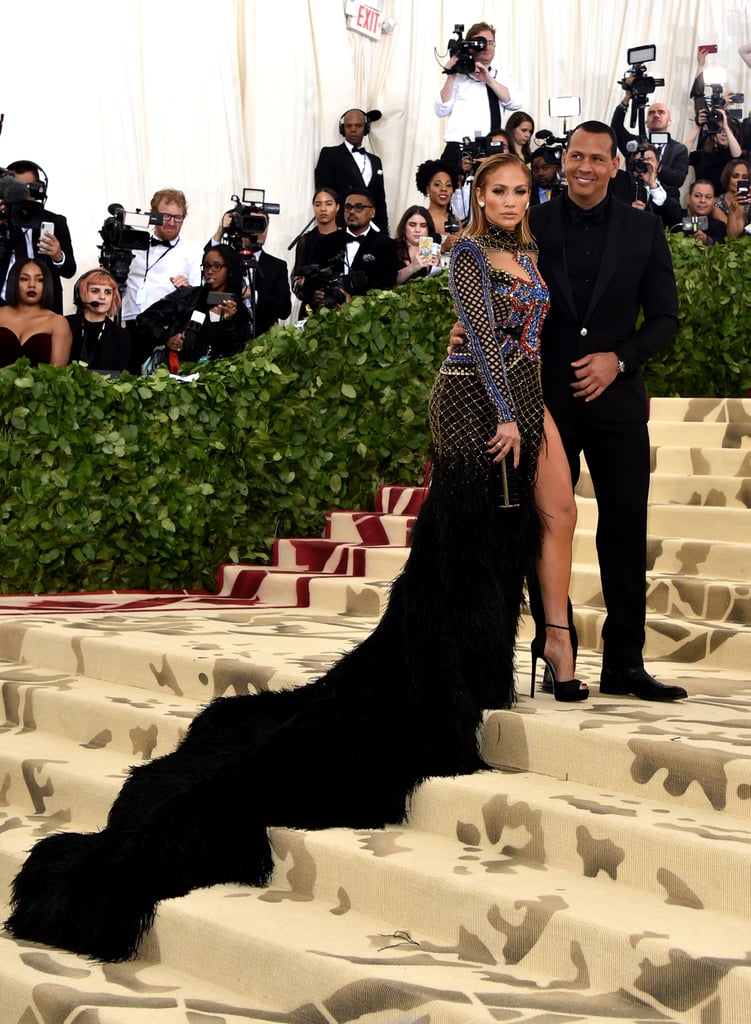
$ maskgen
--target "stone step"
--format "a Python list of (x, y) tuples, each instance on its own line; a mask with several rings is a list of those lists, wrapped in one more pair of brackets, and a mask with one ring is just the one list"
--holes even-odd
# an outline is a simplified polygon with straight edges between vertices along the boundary
[[(648, 535), (670, 539), (683, 538), (688, 540), (737, 542), (744, 545), (750, 542), (749, 516), (746, 508), (719, 508), (711, 507), (649, 504), (648, 512)], [(578, 511), (577, 530), (594, 530), (597, 523), (597, 505), (593, 498), (577, 496), (577, 507)]]
[(748, 449), (684, 447), (673, 445), (664, 445), (651, 448), (651, 461), (653, 478), (661, 474), (701, 477), (707, 475), (747, 478), (751, 477), (751, 453)]
[(415, 515), (381, 515), (371, 512), (353, 512), (331, 511), (326, 513), (325, 537), (336, 541), (357, 544), (391, 545), (404, 546), (408, 544), (410, 530), (415, 520)]
[(751, 448), (751, 422), (747, 421), (736, 423), (701, 421), (669, 421), (660, 419), (650, 420), (649, 427), (651, 445), (676, 444), (679, 438), (681, 445), (711, 449), (720, 448), (747, 449)]
[[(717, 508), (731, 508), (746, 509), (751, 508), (751, 477), (722, 476), (710, 475), (701, 476), (680, 474), (654, 473), (651, 478), (649, 500), (651, 505), (710, 506)], [(594, 498), (594, 491), (589, 473), (585, 471), (578, 482), (576, 492), (578, 497)]]
[(693, 422), (700, 421), (751, 424), (751, 398), (676, 398), (654, 397), (649, 399), (649, 411), (650, 423), (657, 420), (667, 420), (673, 422)]

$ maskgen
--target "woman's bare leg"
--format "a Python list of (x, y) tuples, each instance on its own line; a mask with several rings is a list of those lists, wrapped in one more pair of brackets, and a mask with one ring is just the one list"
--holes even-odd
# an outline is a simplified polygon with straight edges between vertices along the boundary
[[(572, 545), (577, 513), (568, 463), (559, 433), (552, 417), (546, 407), (544, 421), (544, 440), (540, 451), (535, 489), (535, 498), (541, 521), (541, 548), (537, 563), (537, 573), (546, 624), (568, 627), (568, 598), (572, 559)], [(573, 679), (575, 675), (573, 648), (568, 630), (546, 628), (545, 653), (555, 668), (558, 679), (564, 681)]]

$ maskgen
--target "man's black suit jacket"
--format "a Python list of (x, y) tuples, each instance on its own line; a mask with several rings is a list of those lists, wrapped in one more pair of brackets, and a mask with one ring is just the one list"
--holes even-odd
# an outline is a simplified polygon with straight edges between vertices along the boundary
[(366, 283), (354, 284), (348, 289), (345, 280), (345, 288), (353, 295), (365, 294), (370, 289), (390, 289), (394, 287), (400, 263), (397, 253), (396, 241), (383, 234), (372, 229), (362, 237), (357, 253), (348, 270), (350, 278), (359, 273), (365, 275)]
[(346, 144), (342, 142), (339, 146), (322, 148), (315, 170), (315, 188), (329, 187), (338, 193), (341, 205), (338, 220), (340, 226), (344, 224), (344, 205), (346, 197), (350, 192), (366, 187), (373, 196), (376, 209), (374, 221), (381, 231), (388, 235), (388, 220), (383, 170), (381, 159), (372, 153), (368, 153), (373, 172), (370, 184), (366, 186), (359, 168)]
[[(58, 268), (49, 256), (41, 255), (34, 256), (50, 268), (53, 280), (53, 302), (52, 309), (61, 315), (63, 311), (63, 292), (61, 278), (71, 279), (76, 273), (76, 264), (69, 230), (65, 216), (43, 209), (42, 214), (42, 222), (51, 222), (54, 226), (53, 233), (58, 240), (65, 257), (64, 264)], [(2, 282), (6, 280), (9, 267), (9, 261), (11, 247), (18, 260), (20, 254), (26, 254), (26, 241), (22, 229), (12, 228), (8, 255), (0, 268)], [(38, 255), (38, 246), (41, 230), (39, 226), (31, 230), (34, 253)]]
[[(687, 147), (681, 143), (671, 139), (662, 149), (658, 176), (669, 197), (678, 199), (680, 190), (688, 174), (689, 164), (689, 157)], [(620, 102), (616, 107), (611, 120), (611, 126), (616, 134), (619, 149), (624, 156), (628, 154), (627, 145), (629, 141), (639, 141), (639, 137), (625, 129), (625, 118), (626, 110)]]
[(257, 297), (255, 313), (255, 337), (259, 336), (280, 320), (286, 319), (291, 314), (291, 297), (287, 265), (285, 261), (262, 251), (257, 266), (255, 282)]
[[(543, 392), (546, 404), (559, 426), (578, 422), (585, 409), (584, 399), (574, 398), (570, 385), (575, 379), (570, 363), (590, 353), (614, 351), (626, 364), (627, 372), (619, 376), (597, 399), (585, 405), (592, 422), (647, 422), (647, 402), (641, 367), (647, 359), (672, 341), (677, 329), (678, 300), (670, 253), (660, 220), (610, 197), (607, 213), (606, 237), (600, 267), (588, 308), (583, 317), (577, 313), (566, 264), (564, 206), (567, 196), (530, 208), (530, 226), (539, 246), (539, 270), (550, 291), (551, 309), (543, 327), (541, 344)], [(636, 327), (640, 311), (644, 312), (642, 324)]]

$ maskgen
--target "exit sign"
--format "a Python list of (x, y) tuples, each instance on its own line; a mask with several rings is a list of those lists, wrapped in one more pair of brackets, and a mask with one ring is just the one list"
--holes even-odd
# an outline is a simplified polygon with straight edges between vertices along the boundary
[(382, 28), (382, 17), (380, 5), (352, 2), (348, 2), (345, 9), (348, 19), (348, 28), (376, 40), (380, 39)]

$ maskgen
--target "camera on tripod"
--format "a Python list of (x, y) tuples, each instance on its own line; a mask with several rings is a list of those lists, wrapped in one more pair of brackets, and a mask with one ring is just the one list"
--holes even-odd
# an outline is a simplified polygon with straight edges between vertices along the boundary
[(470, 39), (463, 39), (464, 24), (455, 24), (454, 33), (458, 38), (449, 40), (447, 46), (449, 57), (457, 57), (455, 65), (448, 69), (444, 69), (445, 74), (449, 75), (456, 74), (472, 74), (476, 68), (475, 57), (487, 49), (488, 41), (482, 36)]
[(223, 229), (223, 240), (239, 254), (246, 269), (253, 253), (259, 250), (258, 236), (266, 231), (269, 214), (280, 214), (280, 204), (265, 201), (265, 189), (243, 188), (242, 199), (237, 195), (232, 195), (231, 200), (236, 204), (230, 212), (230, 224)]
[[(624, 90), (630, 90), (637, 105), (644, 105), (648, 95), (655, 91), (656, 87), (665, 85), (665, 80), (661, 78), (655, 78), (646, 74), (646, 63), (654, 61), (656, 57), (656, 45), (651, 44), (627, 49), (627, 62), (631, 65), (624, 74), (623, 78), (618, 82)], [(628, 83), (626, 78), (633, 76), (632, 82)]]
[(463, 137), (461, 151), (462, 156), (469, 156), (474, 165), (489, 156), (502, 153), (507, 152), (507, 143), (502, 139), (494, 139), (490, 136), (483, 135), (477, 132), (473, 140), (467, 136)]

